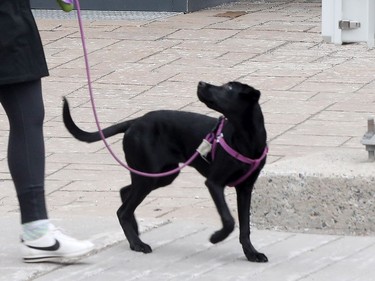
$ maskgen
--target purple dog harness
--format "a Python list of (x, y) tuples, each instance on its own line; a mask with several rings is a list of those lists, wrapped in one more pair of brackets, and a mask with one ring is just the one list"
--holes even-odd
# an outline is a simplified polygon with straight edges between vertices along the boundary
[[(249, 170), (245, 174), (235, 181), (227, 185), (230, 186), (235, 186), (241, 183), (249, 177), (259, 166), (261, 162), (266, 156), (268, 152), (268, 147), (266, 146), (260, 158), (254, 160), (247, 157), (238, 152), (229, 146), (225, 140), (222, 131), (226, 120), (227, 119), (221, 116), (217, 131), (212, 132), (211, 135), (207, 138), (209, 143), (213, 142), (212, 143), (211, 152), (211, 156), (212, 160), (214, 160), (217, 147), (217, 144), (220, 144), (223, 149), (230, 155), (234, 158), (243, 163), (250, 165)], [(202, 153), (200, 154), (204, 157)]]

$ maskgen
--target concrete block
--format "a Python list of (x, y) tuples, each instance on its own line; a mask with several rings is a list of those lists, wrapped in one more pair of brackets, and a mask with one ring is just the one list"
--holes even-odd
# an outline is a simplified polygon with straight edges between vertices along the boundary
[(280, 161), (267, 165), (258, 181), (254, 192), (252, 206), (253, 222), (257, 227), (266, 228), (282, 229), (291, 231), (318, 232), (353, 235), (375, 234), (374, 208), (375, 200), (374, 192), (375, 174), (375, 167), (373, 163), (367, 162), (367, 156), (365, 151), (355, 149), (351, 150), (334, 149), (323, 152), (302, 157)]

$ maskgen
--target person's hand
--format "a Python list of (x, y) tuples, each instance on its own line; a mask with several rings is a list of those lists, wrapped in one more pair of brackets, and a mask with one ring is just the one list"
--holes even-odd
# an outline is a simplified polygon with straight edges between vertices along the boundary
[(63, 11), (68, 12), (72, 11), (74, 7), (74, 0), (57, 0), (57, 2)]

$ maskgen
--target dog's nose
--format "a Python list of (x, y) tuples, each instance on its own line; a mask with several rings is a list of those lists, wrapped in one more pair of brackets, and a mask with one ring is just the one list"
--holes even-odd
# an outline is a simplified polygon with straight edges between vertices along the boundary
[(201, 80), (198, 84), (198, 86), (203, 87), (207, 84), (206, 83), (202, 81)]

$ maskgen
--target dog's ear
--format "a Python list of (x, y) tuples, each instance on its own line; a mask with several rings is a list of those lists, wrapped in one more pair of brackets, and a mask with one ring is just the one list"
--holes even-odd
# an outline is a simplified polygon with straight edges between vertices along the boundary
[(249, 86), (249, 87), (244, 93), (243, 91), (243, 96), (245, 96), (249, 101), (258, 102), (260, 98), (261, 92), (259, 90), (255, 89), (254, 88)]
[(254, 100), (257, 102), (259, 101), (261, 94), (261, 92), (259, 90), (255, 89), (253, 89), (251, 94)]

